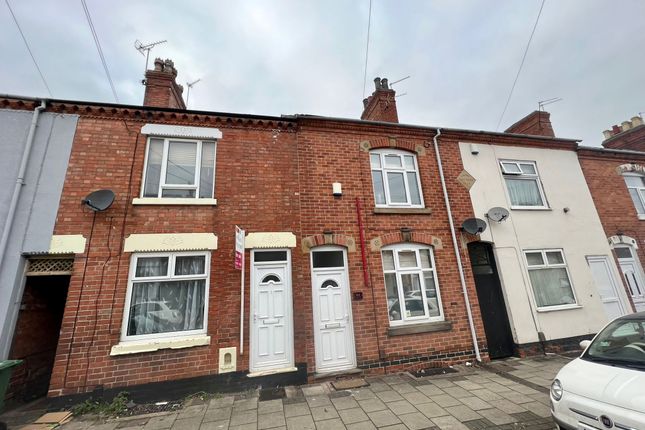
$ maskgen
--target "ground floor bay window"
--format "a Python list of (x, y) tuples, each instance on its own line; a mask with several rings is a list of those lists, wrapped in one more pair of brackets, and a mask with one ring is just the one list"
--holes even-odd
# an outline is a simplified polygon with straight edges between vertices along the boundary
[(382, 259), (388, 307), (388, 313), (391, 326), (444, 320), (432, 248), (426, 246), (406, 243), (388, 246), (382, 249)]
[(207, 305), (209, 277), (210, 253), (151, 253), (133, 254), (122, 331), (122, 341), (161, 338), (169, 338), (186, 335), (202, 334), (206, 332)]

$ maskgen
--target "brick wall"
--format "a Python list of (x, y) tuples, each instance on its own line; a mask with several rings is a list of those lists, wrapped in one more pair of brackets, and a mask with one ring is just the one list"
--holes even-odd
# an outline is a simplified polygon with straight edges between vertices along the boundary
[[(639, 244), (638, 255), (642, 265), (645, 267), (645, 220), (640, 220), (623, 177), (616, 169), (621, 165), (630, 163), (645, 166), (645, 152), (641, 155), (631, 154), (620, 154), (616, 152), (600, 153), (596, 151), (580, 149), (578, 153), (581, 166), (605, 232), (608, 237), (616, 235), (620, 232), (637, 240)], [(628, 290), (627, 295), (631, 298)]]
[[(240, 122), (232, 124), (213, 118), (201, 119), (174, 116), (172, 122), (220, 128), (224, 137), (218, 142), (215, 196), (218, 200), (217, 207), (183, 206), (132, 206), (131, 199), (138, 196), (141, 186), (146, 139), (138, 133), (145, 122), (166, 122), (161, 112), (156, 118), (145, 121), (95, 116), (82, 116), (78, 125), (54, 234), (83, 234), (89, 241), (86, 254), (76, 256), (49, 395), (54, 396), (90, 391), (98, 385), (108, 388), (190, 377), (217, 373), (218, 348), (239, 345), (240, 273), (233, 269), (234, 225), (240, 225), (250, 231), (292, 231), (299, 236), (295, 137), (286, 124), (252, 125)], [(209, 346), (114, 357), (109, 356), (110, 348), (119, 342), (131, 255), (122, 252), (123, 238), (134, 233), (185, 233), (214, 232), (219, 236), (218, 249), (212, 252), (207, 332), (213, 340)], [(81, 206), (80, 199), (90, 192), (102, 188), (112, 189), (117, 195), (114, 205), (107, 211), (95, 214)], [(304, 348), (296, 348), (295, 362), (305, 362)], [(238, 369), (248, 368), (247, 355), (238, 357)], [(302, 333), (296, 324), (296, 346), (302, 345)], [(300, 265), (302, 257), (295, 252), (293, 265)], [(294, 272), (294, 287), (299, 282)]]
[[(239, 346), (240, 272), (233, 269), (233, 234), (236, 223), (249, 231), (290, 231), (297, 235), (299, 246), (292, 251), (295, 363), (306, 363), (311, 374), (315, 368), (309, 252), (302, 252), (299, 241), (308, 236), (321, 237), (324, 230), (333, 230), (340, 245), (350, 244), (348, 256), (351, 291), (363, 291), (363, 300), (352, 302), (358, 365), (379, 373), (387, 365), (389, 371), (428, 365), (427, 360), (449, 363), (473, 358), (473, 348), (433, 150), (424, 133), (359, 126), (344, 128), (331, 122), (303, 124), (296, 134), (291, 123), (275, 124), (252, 120), (156, 113), (143, 120), (141, 112), (110, 113), (100, 109), (88, 109), (79, 121), (54, 234), (83, 234), (89, 241), (86, 254), (76, 256), (49, 394), (55, 396), (88, 392), (99, 386), (108, 388), (216, 374), (219, 347)], [(218, 249), (212, 252), (207, 333), (212, 337), (210, 346), (110, 357), (110, 348), (119, 342), (131, 255), (122, 252), (124, 238), (133, 233), (177, 233), (216, 232), (219, 240)], [(138, 196), (141, 186), (146, 139), (138, 133), (142, 125), (149, 122), (218, 127), (224, 135), (218, 143), (215, 193), (218, 207), (132, 206), (132, 198)], [(445, 316), (453, 325), (450, 331), (397, 336), (386, 334), (389, 326), (380, 252), (369, 248), (369, 240), (398, 233), (401, 227), (411, 227), (414, 239), (431, 244), (438, 238), (443, 245), (434, 251)], [(375, 214), (368, 153), (363, 145), (366, 140), (373, 148), (392, 145), (417, 152), (425, 203), (432, 214)], [(443, 139), (441, 145), (456, 224), (473, 215), (467, 190), (454, 180), (462, 169), (456, 140)], [(116, 192), (115, 204), (107, 211), (96, 214), (82, 207), (80, 200), (90, 192), (104, 187)], [(465, 244), (461, 248), (480, 346), (485, 355), (485, 339)], [(355, 199), (360, 201), (365, 232), (369, 282), (364, 284)], [(238, 357), (238, 370), (248, 369), (248, 317), (245, 326), (245, 355)], [(342, 182), (344, 194), (339, 200), (331, 195), (331, 182)], [(247, 267), (246, 311), (249, 316), (249, 275)]]
[[(391, 365), (388, 371), (414, 366), (414, 364), (398, 365), (397, 360), (459, 352), (467, 354), (458, 358), (445, 359), (452, 362), (472, 358), (473, 348), (456, 261), (451, 239), (435, 156), (427, 133), (406, 134), (410, 131), (349, 126), (325, 122), (310, 121), (301, 123), (298, 135), (298, 148), (301, 176), (301, 188), (302, 232), (304, 236), (320, 234), (327, 230), (357, 239), (356, 251), (348, 253), (350, 285), (353, 292), (363, 292), (363, 300), (352, 302), (358, 365), (378, 367), (386, 364)], [(389, 318), (380, 251), (369, 248), (371, 240), (399, 234), (402, 227), (412, 228), (414, 240), (418, 238), (431, 246), (431, 237), (439, 238), (443, 246), (435, 249), (435, 261), (445, 318), (453, 324), (452, 330), (447, 331), (396, 336), (388, 336)], [(419, 150), (417, 158), (424, 201), (431, 214), (375, 214), (368, 146), (372, 148), (393, 147), (406, 150)], [(472, 208), (467, 190), (457, 183), (455, 178), (463, 169), (456, 141), (445, 139), (441, 144), (443, 161), (456, 224), (473, 215)], [(481, 347), (485, 347), (485, 340), (466, 248), (462, 247), (461, 253), (467, 272), (467, 281)], [(356, 204), (357, 199), (360, 203), (365, 233), (369, 279), (367, 286), (363, 278)], [(342, 182), (343, 194), (342, 198), (334, 198), (331, 193), (332, 182)], [(308, 325), (308, 356), (314, 357), (313, 329)], [(309, 271), (303, 270), (302, 275), (306, 286), (311, 282)], [(305, 314), (311, 314), (311, 305), (307, 301)]]

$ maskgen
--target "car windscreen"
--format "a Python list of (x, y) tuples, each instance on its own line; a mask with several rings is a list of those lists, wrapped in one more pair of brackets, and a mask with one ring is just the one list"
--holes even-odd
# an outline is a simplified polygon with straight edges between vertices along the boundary
[(606, 364), (624, 366), (645, 370), (645, 319), (617, 320), (609, 324), (594, 340), (585, 353), (582, 358), (587, 360)]

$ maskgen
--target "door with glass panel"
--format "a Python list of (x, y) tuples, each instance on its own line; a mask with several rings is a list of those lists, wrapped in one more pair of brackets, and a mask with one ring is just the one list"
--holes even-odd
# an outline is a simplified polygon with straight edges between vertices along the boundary
[(619, 295), (617, 283), (610, 268), (609, 262), (607, 256), (589, 256), (587, 259), (589, 265), (602, 303), (604, 307), (608, 319), (611, 320), (625, 314), (625, 309)]
[(250, 346), (250, 370), (255, 372), (290, 368), (294, 367), (293, 348), (292, 302), (290, 261), (288, 250), (269, 250), (265, 251), (253, 250), (252, 255), (251, 285)]
[(320, 373), (350, 369), (356, 367), (353, 327), (349, 284), (347, 270), (346, 254), (344, 248), (334, 247), (321, 247), (311, 251), (312, 277), (312, 289), (315, 351), (316, 359), (316, 371)]
[(615, 249), (622, 272), (631, 295), (637, 312), (645, 311), (645, 284), (641, 266), (635, 255), (635, 249), (627, 246), (622, 246), (618, 247), (615, 247)]

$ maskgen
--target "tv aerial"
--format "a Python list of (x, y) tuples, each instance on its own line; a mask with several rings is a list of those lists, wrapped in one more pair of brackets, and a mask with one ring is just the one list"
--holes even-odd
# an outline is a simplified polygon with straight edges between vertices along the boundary
[(493, 207), (487, 212), (486, 217), (491, 220), (500, 223), (507, 219), (510, 215), (508, 210), (502, 207)]
[(186, 106), (188, 106), (188, 104), (190, 93), (191, 88), (196, 84), (201, 81), (201, 78), (200, 78), (190, 82), (188, 82), (186, 83), (187, 87)]
[(92, 210), (96, 212), (101, 212), (106, 210), (113, 204), (115, 197), (115, 193), (111, 190), (106, 189), (102, 189), (91, 193), (81, 200), (81, 203), (88, 207)]
[[(167, 40), (163, 40), (150, 43), (145, 45), (137, 39), (134, 44), (135, 49), (141, 53), (141, 55), (146, 56), (146, 62), (144, 71), (144, 75), (148, 68), (149, 56), (150, 50), (157, 45), (162, 44), (167, 42)], [(146, 52), (144, 55), (144, 50)]]
[(544, 110), (544, 106), (564, 100), (563, 99), (559, 97), (555, 97), (553, 98), (552, 98), (544, 100), (538, 102), (538, 109), (539, 111), (543, 111)]
[(467, 218), (462, 224), (462, 229), (468, 233), (472, 235), (479, 234), (486, 230), (487, 225), (485, 221), (481, 219), (477, 218)]

